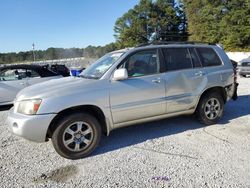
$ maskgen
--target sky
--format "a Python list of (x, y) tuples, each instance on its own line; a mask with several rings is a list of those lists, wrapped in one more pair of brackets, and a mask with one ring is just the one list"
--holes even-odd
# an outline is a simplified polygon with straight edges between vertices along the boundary
[(67, 48), (76, 47), (83, 48), (89, 45), (104, 45), (115, 41), (113, 28), (116, 20), (126, 12), (137, 4), (140, 0), (58, 0), (1, 0), (0, 5), (0, 53), (13, 52), (28, 51), (32, 49), (32, 45), (34, 42), (36, 50), (44, 50), (50, 47), (58, 47)]

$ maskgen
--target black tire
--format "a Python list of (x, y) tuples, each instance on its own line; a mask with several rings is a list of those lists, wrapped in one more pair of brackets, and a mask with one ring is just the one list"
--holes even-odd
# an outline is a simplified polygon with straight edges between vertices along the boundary
[[(215, 92), (212, 92), (208, 93), (203, 96), (202, 96), (196, 109), (196, 116), (201, 123), (205, 125), (210, 125), (218, 123), (223, 114), (224, 108), (224, 101), (222, 97), (219, 93)], [(213, 102), (219, 103), (220, 108), (214, 107), (212, 107), (208, 108), (209, 102), (212, 101), (214, 100), (212, 99), (217, 99)], [(212, 112), (213, 116), (215, 117), (211, 119), (211, 114)], [(212, 111), (208, 114), (206, 116), (206, 112), (208, 113), (208, 111)], [(210, 119), (209, 117), (210, 115)]]
[[(101, 127), (97, 119), (92, 116), (88, 114), (82, 113), (74, 113), (76, 114), (69, 115), (62, 119), (57, 125), (57, 127), (52, 136), (52, 142), (55, 149), (58, 154), (63, 157), (69, 159), (79, 159), (87, 156), (91, 154), (99, 144), (101, 137)], [(87, 129), (91, 131), (92, 132), (86, 134), (86, 135), (80, 134), (80, 132), (78, 132), (78, 123), (80, 124), (82, 123), (81, 127), (82, 126), (81, 130), (82, 130), (84, 126), (88, 128)], [(74, 132), (72, 132), (76, 136), (72, 136), (73, 134), (68, 134), (69, 129)], [(78, 151), (71, 151), (76, 149), (76, 145), (79, 145)], [(85, 144), (84, 140), (88, 140), (88, 144), (85, 145)], [(72, 142), (69, 143), (71, 144), (65, 144), (69, 140)], [(72, 128), (77, 128), (73, 131)], [(69, 137), (70, 139), (66, 139), (66, 137)], [(87, 139), (87, 135), (90, 138)], [(81, 150), (80, 147), (84, 147)], [(74, 139), (74, 141), (71, 141), (72, 139)], [(84, 132), (83, 130), (82, 133)]]

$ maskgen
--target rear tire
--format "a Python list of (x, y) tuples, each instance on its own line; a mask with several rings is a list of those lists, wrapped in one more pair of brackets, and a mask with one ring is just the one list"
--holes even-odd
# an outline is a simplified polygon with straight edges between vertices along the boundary
[(198, 105), (196, 109), (196, 115), (198, 119), (202, 124), (206, 125), (210, 125), (218, 123), (223, 114), (224, 108), (224, 101), (222, 97), (219, 93), (215, 92), (211, 92), (206, 94), (200, 99), (200, 100)]
[(101, 127), (97, 119), (92, 116), (88, 114), (82, 113), (77, 113), (64, 117), (57, 125), (57, 127), (52, 136), (52, 142), (55, 149), (58, 154), (65, 158), (70, 159), (79, 159), (87, 156), (93, 152), (98, 145), (100, 141), (101, 135)]

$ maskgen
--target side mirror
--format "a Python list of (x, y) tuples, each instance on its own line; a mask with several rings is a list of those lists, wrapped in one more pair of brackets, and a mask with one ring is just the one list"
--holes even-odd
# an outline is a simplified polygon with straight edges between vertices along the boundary
[(126, 68), (123, 68), (115, 70), (113, 78), (113, 80), (119, 81), (117, 80), (124, 80), (128, 78), (128, 73)]

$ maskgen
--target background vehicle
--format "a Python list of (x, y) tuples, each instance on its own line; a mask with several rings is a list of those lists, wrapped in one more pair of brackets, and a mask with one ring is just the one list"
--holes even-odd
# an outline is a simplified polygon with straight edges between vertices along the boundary
[(53, 65), (45, 64), (47, 65), (43, 65), (43, 67), (52, 71), (58, 74), (58, 75), (62, 75), (64, 77), (70, 76), (70, 71), (65, 65), (61, 64), (51, 64)]
[(202, 124), (209, 125), (217, 123), (223, 115), (225, 103), (237, 93), (237, 85), (232, 63), (220, 46), (192, 43), (177, 43), (161, 42), (154, 44), (146, 44), (136, 48), (117, 51), (107, 54), (84, 70), (80, 77), (69, 77), (39, 84), (26, 88), (19, 93), (13, 109), (9, 113), (8, 120), (14, 134), (36, 142), (43, 142), (51, 138), (56, 151), (65, 158), (76, 159), (89, 155), (97, 146), (103, 133), (108, 135), (110, 131), (124, 126), (181, 115), (187, 115), (195, 113), (198, 119)]
[(24, 88), (31, 85), (42, 82), (52, 79), (60, 78), (63, 77), (59, 75), (40, 66), (36, 65), (12, 65), (10, 66), (6, 66), (2, 68), (0, 68), (0, 106), (12, 104), (14, 99), (15, 99), (17, 93)]
[(240, 62), (238, 68), (239, 75), (243, 77), (247, 77), (247, 75), (250, 75), (250, 59), (248, 58), (249, 59), (245, 59)]
[(64, 65), (54, 64), (56, 65), (51, 65), (51, 70), (54, 72), (58, 73), (58, 74), (63, 76), (64, 77), (70, 76), (70, 70)]

